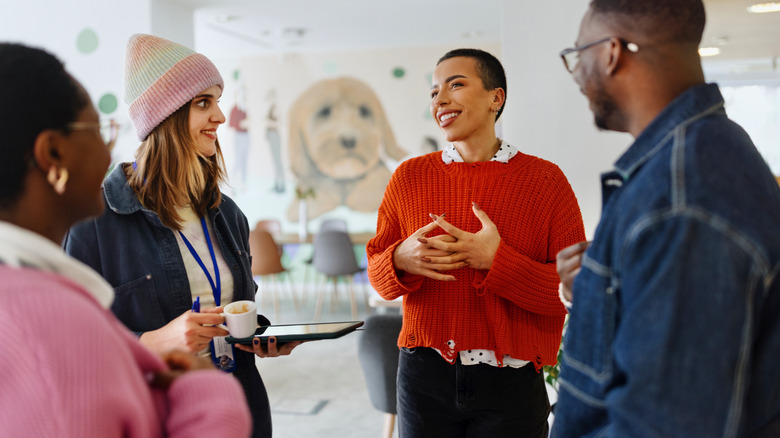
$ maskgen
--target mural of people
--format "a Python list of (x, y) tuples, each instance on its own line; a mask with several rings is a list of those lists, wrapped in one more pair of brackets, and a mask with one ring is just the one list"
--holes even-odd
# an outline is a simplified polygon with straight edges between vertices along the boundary
[(269, 103), (266, 115), (266, 139), (271, 151), (274, 168), (274, 185), (272, 190), (277, 193), (283, 193), (285, 190), (285, 180), (284, 171), (281, 154), (281, 140), (278, 128), (278, 118), (276, 100), (276, 91), (272, 89), (267, 92), (266, 99)]
[[(385, 187), (391, 176), (391, 171), (384, 159), (398, 161), (408, 154), (397, 143), (380, 101), (372, 89), (363, 81), (350, 77), (343, 76), (338, 78), (326, 79), (314, 83), (292, 103), (289, 113), (289, 149), (290, 167), (297, 180), (297, 185), (303, 189), (313, 188), (316, 196), (308, 201), (309, 219), (313, 218), (342, 205), (359, 212), (372, 212), (377, 210)], [(298, 201), (293, 197), (287, 212), (288, 219), (295, 222), (298, 218)]]
[(239, 93), (237, 91), (236, 103), (232, 108), (229, 115), (229, 127), (234, 128), (234, 140), (235, 156), (231, 176), (239, 188), (243, 188), (246, 184), (247, 164), (251, 142), (248, 127), (247, 114), (243, 106), (243, 99), (239, 97)]
[(233, 130), (234, 146), (234, 152), (235, 154), (230, 176), (232, 181), (237, 189), (243, 190), (246, 186), (249, 154), (251, 143), (249, 128), (250, 124), (247, 116), (245, 90), (243, 80), (243, 76), (239, 70), (235, 70), (233, 73), (235, 84), (234, 104), (229, 113), (228, 122), (228, 126)]

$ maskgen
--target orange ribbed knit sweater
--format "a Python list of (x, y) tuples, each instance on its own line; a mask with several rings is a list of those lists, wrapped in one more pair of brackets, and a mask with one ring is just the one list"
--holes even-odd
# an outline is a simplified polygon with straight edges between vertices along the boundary
[[(533, 362), (537, 370), (556, 361), (564, 318), (566, 312), (558, 297), (558, 277), (555, 264), (557, 251), (585, 239), (581, 214), (574, 194), (566, 178), (556, 165), (533, 156), (519, 154), (507, 162), (443, 163), (440, 151), (404, 161), (394, 173), (387, 187), (378, 213), (377, 234), (367, 245), (369, 280), (382, 297), (391, 300), (403, 295), (403, 326), (398, 342), (399, 347), (435, 347), (449, 360), (454, 360), (459, 350), (492, 349), (500, 361), (506, 353), (514, 358)], [(431, 221), (428, 213), (446, 214), (446, 220), (460, 229), (474, 233), (481, 229), (481, 224), (470, 208), (475, 201), (496, 225), (502, 239), (490, 271), (467, 268), (446, 272), (458, 278), (453, 282), (444, 282), (395, 270), (392, 256), (396, 247), (411, 234)], [(443, 233), (440, 229), (429, 236)]]

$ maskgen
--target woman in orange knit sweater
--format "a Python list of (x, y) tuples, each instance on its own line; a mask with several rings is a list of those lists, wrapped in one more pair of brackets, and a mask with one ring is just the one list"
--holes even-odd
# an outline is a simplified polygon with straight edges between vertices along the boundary
[(541, 366), (555, 364), (565, 313), (557, 292), (559, 282), (555, 264), (557, 251), (585, 239), (580, 211), (574, 193), (560, 169), (550, 162), (525, 154), (495, 136), (495, 125), (506, 99), (506, 78), (500, 62), (493, 55), (477, 49), (456, 49), (445, 54), (434, 69), (431, 92), (431, 113), (450, 144), (443, 150), (407, 160), (397, 168), (386, 189), (378, 214), (377, 235), (367, 244), (370, 282), (388, 301), (403, 295), (403, 327), (399, 337), (398, 412), (400, 437), (546, 437), (549, 406)]

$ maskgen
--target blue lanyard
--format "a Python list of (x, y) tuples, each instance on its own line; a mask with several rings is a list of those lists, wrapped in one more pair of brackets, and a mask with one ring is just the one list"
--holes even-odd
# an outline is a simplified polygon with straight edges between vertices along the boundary
[(204, 263), (188, 240), (180, 230), (179, 233), (185, 244), (205, 274), (212, 289), (216, 307), (221, 305), (221, 279), (213, 246), (206, 223), (205, 217), (201, 217), (201, 222), (205, 237), (207, 242), (215, 273), (216, 283), (213, 280)]

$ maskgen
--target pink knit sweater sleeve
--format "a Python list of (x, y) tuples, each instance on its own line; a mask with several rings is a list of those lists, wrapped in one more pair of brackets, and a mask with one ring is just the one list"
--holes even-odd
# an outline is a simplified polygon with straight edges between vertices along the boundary
[(251, 417), (240, 385), (236, 379), (218, 370), (189, 372), (176, 379), (168, 391), (167, 397), (170, 409), (166, 422), (167, 436), (173, 438), (185, 438), (197, 436), (220, 437), (247, 437), (250, 433)]
[(89, 438), (121, 436), (125, 437), (202, 436), (234, 437), (248, 436), (251, 421), (241, 388), (233, 377), (216, 371), (198, 371), (182, 375), (166, 392), (149, 386), (149, 377), (166, 366), (159, 357), (139, 344), (136, 339), (108, 310), (103, 308), (79, 286), (57, 275), (33, 270), (0, 267), (0, 290), (4, 297), (4, 305), (0, 307), (0, 349), (3, 359), (0, 364), (0, 436), (47, 436)]

